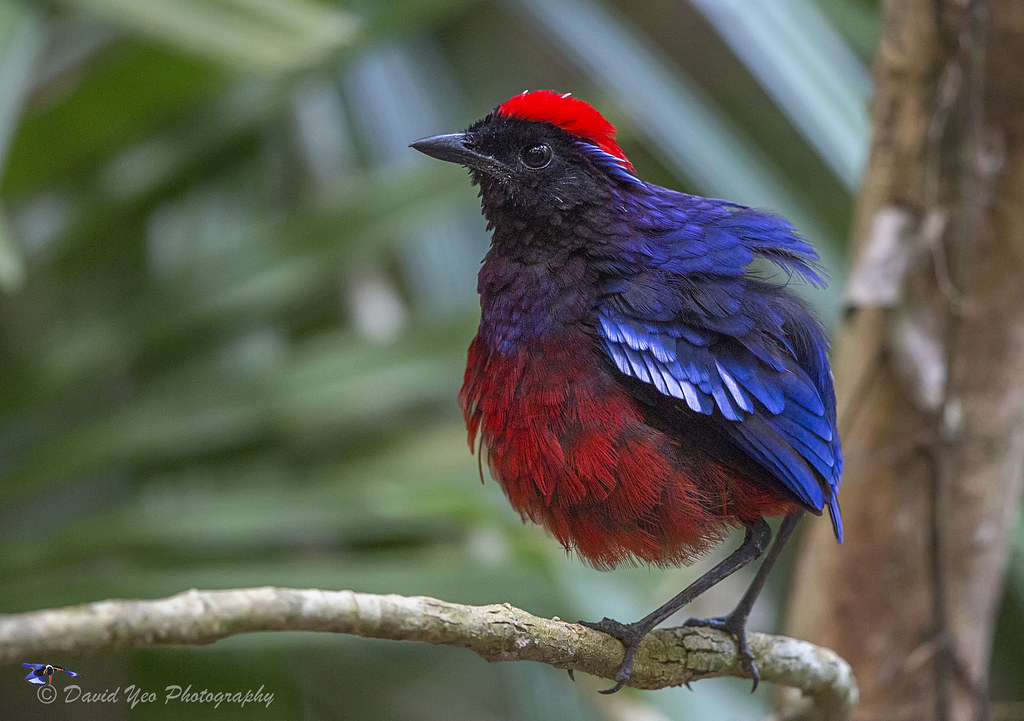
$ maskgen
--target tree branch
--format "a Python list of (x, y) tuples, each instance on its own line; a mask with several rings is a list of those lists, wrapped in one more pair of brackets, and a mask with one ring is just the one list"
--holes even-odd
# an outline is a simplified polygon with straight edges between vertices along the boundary
[[(0, 616), (0, 665), (57, 656), (161, 645), (205, 645), (236, 634), (266, 631), (309, 631), (342, 633), (365, 637), (423, 642), (470, 649), (489, 661), (532, 660), (612, 679), (623, 657), (622, 644), (605, 634), (574, 624), (537, 617), (509, 605), (469, 606), (423, 597), (267, 587), (219, 591), (192, 590), (161, 600), (110, 600), (83, 605)], [(763, 680), (799, 688), (828, 719), (846, 719), (858, 695), (850, 667), (833, 652), (795, 639), (754, 633), (748, 639)], [(629, 685), (648, 690), (679, 685), (704, 678), (742, 675), (732, 638), (720, 632), (701, 628), (677, 628), (653, 632), (641, 647)]]

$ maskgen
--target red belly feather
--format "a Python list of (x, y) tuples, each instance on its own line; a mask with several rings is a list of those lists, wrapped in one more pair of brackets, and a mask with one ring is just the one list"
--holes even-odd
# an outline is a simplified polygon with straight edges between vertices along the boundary
[(515, 508), (525, 517), (546, 526), (567, 549), (573, 549), (597, 568), (611, 568), (621, 562), (669, 565), (688, 562), (722, 539), (732, 525), (795, 511), (796, 505), (764, 487), (749, 481), (704, 453), (644, 424), (641, 411), (601, 364), (590, 342), (583, 338), (526, 347), (509, 356), (491, 353), (478, 337), (470, 346), (465, 382), (460, 395), (472, 447), (479, 431), (488, 453), (489, 466)]

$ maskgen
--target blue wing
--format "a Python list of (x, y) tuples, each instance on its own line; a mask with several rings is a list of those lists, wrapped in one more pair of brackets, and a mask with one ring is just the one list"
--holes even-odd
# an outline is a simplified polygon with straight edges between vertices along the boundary
[(597, 329), (603, 347), (620, 372), (655, 387), (663, 395), (680, 400), (691, 412), (708, 417), (733, 444), (777, 478), (803, 505), (819, 511), (828, 505), (837, 537), (842, 541), (842, 525), (836, 497), (842, 468), (842, 456), (836, 429), (834, 392), (827, 357), (828, 343), (820, 326), (803, 304), (781, 286), (759, 278), (747, 271), (755, 257), (766, 258), (788, 272), (796, 272), (818, 286), (823, 284), (811, 266), (817, 256), (785, 220), (722, 203), (711, 206), (711, 212), (662, 232), (634, 239), (636, 265), (627, 273), (614, 276), (604, 284)]
[(34, 685), (47, 685), (45, 674), (41, 670), (45, 668), (45, 664), (22, 663), (23, 667), (32, 669), (29, 674), (26, 675), (25, 680)]

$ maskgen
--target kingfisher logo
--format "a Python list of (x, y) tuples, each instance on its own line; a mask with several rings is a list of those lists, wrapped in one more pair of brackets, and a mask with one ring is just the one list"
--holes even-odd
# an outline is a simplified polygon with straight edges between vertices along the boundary
[(28, 683), (39, 686), (50, 686), (55, 672), (59, 671), (71, 677), (78, 677), (82, 675), (59, 666), (51, 664), (23, 663), (23, 667), (33, 669), (26, 675), (25, 679)]
[(28, 683), (37, 686), (37, 696), (42, 703), (49, 704), (56, 700), (58, 693), (53, 684), (54, 674), (59, 671), (71, 677), (80, 677), (81, 674), (54, 664), (26, 663), (21, 664), (30, 670), (25, 679)]

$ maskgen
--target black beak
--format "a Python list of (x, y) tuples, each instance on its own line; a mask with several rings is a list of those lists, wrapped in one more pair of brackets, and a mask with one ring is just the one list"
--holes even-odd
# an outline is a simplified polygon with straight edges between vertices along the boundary
[(411, 147), (427, 155), (440, 160), (456, 163), (480, 171), (495, 170), (499, 168), (501, 164), (490, 156), (481, 154), (469, 148), (467, 142), (469, 137), (467, 133), (452, 133), (422, 138), (410, 144)]

